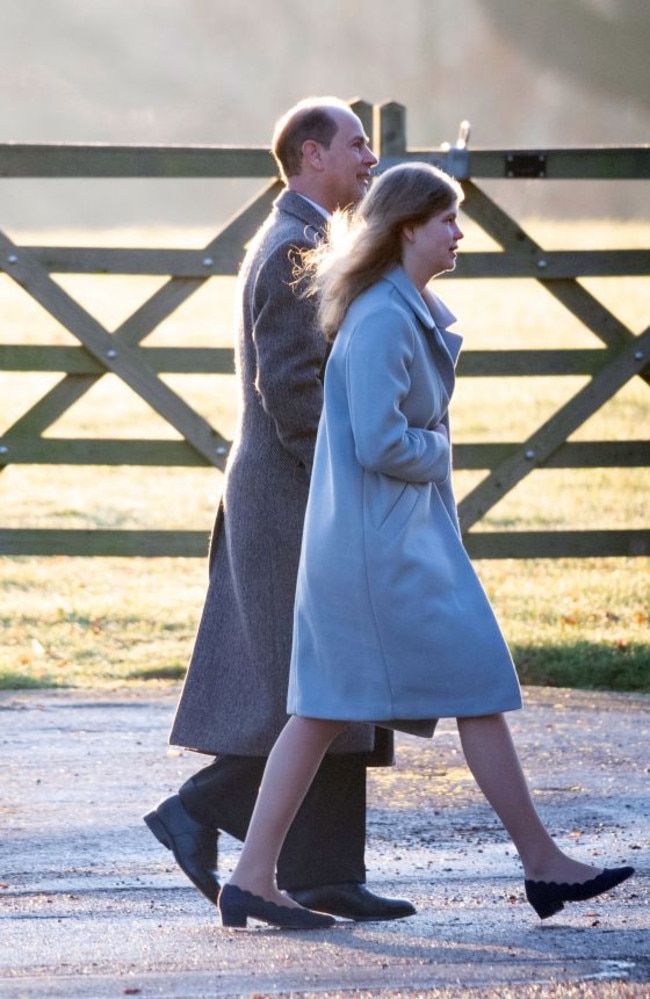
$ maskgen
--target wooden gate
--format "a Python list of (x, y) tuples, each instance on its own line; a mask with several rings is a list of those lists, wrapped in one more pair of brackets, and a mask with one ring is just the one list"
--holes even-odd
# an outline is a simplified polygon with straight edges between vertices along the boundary
[[(266, 181), (260, 192), (201, 250), (127, 249), (18, 246), (0, 231), (0, 268), (80, 341), (77, 347), (0, 344), (0, 370), (63, 373), (60, 381), (6, 430), (0, 443), (0, 470), (12, 464), (210, 465), (223, 470), (229, 442), (158, 376), (162, 373), (232, 373), (232, 349), (156, 348), (142, 345), (154, 329), (214, 275), (235, 275), (245, 246), (282, 188), (266, 148), (89, 146), (4, 144), (0, 146), (0, 177), (133, 178), (260, 177)], [(467, 278), (534, 278), (605, 345), (599, 350), (464, 351), (459, 369), (460, 377), (588, 375), (588, 383), (524, 440), (514, 443), (460, 444), (455, 447), (455, 468), (487, 470), (486, 476), (460, 501), (459, 510), (466, 545), (473, 558), (645, 555), (649, 550), (650, 530), (483, 532), (474, 530), (486, 513), (531, 472), (540, 468), (637, 467), (650, 465), (650, 441), (569, 442), (567, 438), (633, 378), (649, 379), (650, 327), (637, 336), (578, 282), (584, 276), (650, 274), (650, 250), (545, 251), (476, 183), (482, 178), (537, 179), (556, 178), (649, 179), (650, 147), (540, 150), (468, 150), (462, 131), (456, 146), (445, 151), (407, 148), (405, 108), (392, 102), (376, 107), (359, 101), (353, 106), (364, 122), (380, 158), (379, 169), (411, 159), (431, 161), (461, 179), (466, 195), (464, 210), (505, 252), (472, 252), (461, 255), (458, 274)], [(108, 372), (116, 375), (182, 435), (180, 441), (55, 439), (42, 434)], [(206, 531), (0, 529), (0, 554), (35, 555), (203, 556), (206, 548)], [(165, 275), (169, 279), (114, 332), (109, 332), (51, 277), (55, 274)]]

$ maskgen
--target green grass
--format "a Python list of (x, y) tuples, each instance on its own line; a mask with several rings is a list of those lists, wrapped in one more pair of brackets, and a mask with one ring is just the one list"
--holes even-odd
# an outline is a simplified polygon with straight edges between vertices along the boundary
[[(77, 688), (164, 687), (178, 684), (184, 675), (205, 592), (207, 567), (204, 559), (5, 558), (0, 559), (0, 690), (65, 686)], [(524, 683), (650, 692), (649, 559), (483, 561), (476, 566), (498, 615)], [(221, 474), (211, 469), (11, 466), (0, 475), (0, 527), (198, 529), (209, 533), (222, 482)], [(647, 527), (648, 469), (537, 470), (487, 514), (480, 530), (638, 528)], [(452, 280), (439, 283), (438, 291), (459, 317), (466, 347), (596, 347), (600, 343), (534, 282)], [(583, 384), (576, 378), (460, 380), (452, 415), (456, 441), (520, 440)], [(55, 436), (172, 437), (176, 434), (115, 379), (106, 376), (47, 432)], [(160, 327), (148, 342), (158, 345), (225, 345), (231, 340), (233, 281), (213, 280)], [(149, 278), (60, 278), (111, 329), (160, 283)], [(573, 436), (577, 440), (642, 438), (647, 435), (648, 386), (635, 379)], [(5, 342), (74, 342), (8, 278), (0, 276), (0, 306), (4, 319), (1, 336)], [(534, 223), (529, 230), (546, 247), (641, 246), (644, 226)], [(226, 377), (171, 376), (167, 379), (229, 438), (235, 427), (234, 381)], [(648, 280), (627, 278), (584, 282), (635, 333), (645, 327), (650, 309)], [(7, 427), (60, 376), (0, 372), (1, 422)], [(147, 245), (146, 233), (106, 235), (108, 245)], [(459, 500), (484, 474), (460, 471), (454, 478)], [(209, 233), (169, 235), (170, 245), (202, 245)], [(26, 237), (36, 244), (76, 242), (62, 234)], [(486, 238), (468, 226), (468, 249), (485, 249)], [(88, 233), (79, 245), (103, 241)]]
[(528, 684), (644, 692), (650, 692), (650, 655), (648, 583), (648, 559), (585, 559), (581, 560), (536, 560), (483, 562), (478, 564), (478, 569), (510, 643), (521, 681)]
[[(114, 688), (147, 684), (151, 689), (179, 682), (183, 677), (205, 592), (206, 566), (201, 560), (54, 558), (5, 558), (0, 561), (0, 591), (2, 598), (0, 689), (36, 687)], [(650, 692), (650, 643), (648, 639), (647, 560), (624, 559), (485, 561), (476, 565), (513, 651), (521, 680), (528, 684)]]

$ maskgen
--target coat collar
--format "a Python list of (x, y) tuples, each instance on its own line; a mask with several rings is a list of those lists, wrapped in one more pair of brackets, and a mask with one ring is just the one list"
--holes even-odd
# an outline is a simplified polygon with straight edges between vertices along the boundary
[(315, 239), (324, 236), (327, 223), (326, 217), (308, 200), (290, 189), (285, 189), (274, 202), (274, 209), (292, 215), (304, 224), (307, 233)]
[(448, 327), (457, 321), (456, 317), (438, 297), (428, 289), (425, 291), (426, 298), (420, 294), (402, 266), (398, 265), (387, 272), (384, 279), (393, 285), (409, 306), (426, 329), (431, 331), (435, 339), (441, 341), (455, 365), (462, 343), (462, 336), (449, 331)]
[(435, 320), (427, 305), (402, 266), (398, 265), (389, 270), (384, 277), (386, 281), (392, 284), (423, 325), (428, 329), (434, 329)]

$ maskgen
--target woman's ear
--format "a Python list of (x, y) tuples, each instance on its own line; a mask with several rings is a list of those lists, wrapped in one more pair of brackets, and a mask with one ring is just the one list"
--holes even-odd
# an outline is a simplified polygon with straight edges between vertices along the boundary
[(414, 238), (414, 227), (412, 224), (402, 225), (402, 231), (401, 229), (403, 239), (409, 242), (413, 242)]

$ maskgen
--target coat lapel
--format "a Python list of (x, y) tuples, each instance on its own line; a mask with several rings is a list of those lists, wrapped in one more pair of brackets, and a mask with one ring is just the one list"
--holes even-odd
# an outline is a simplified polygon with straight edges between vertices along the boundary
[(455, 368), (462, 344), (462, 337), (446, 328), (456, 322), (456, 317), (437, 296), (427, 289), (424, 297), (419, 293), (402, 267), (396, 267), (386, 275), (386, 279), (393, 284), (414, 314), (421, 326), (435, 358), (438, 369), (447, 393), (451, 396), (455, 382)]
[(309, 242), (314, 244), (325, 237), (326, 233), (327, 219), (306, 199), (291, 190), (285, 189), (274, 202), (274, 206), (277, 211), (292, 215), (303, 223), (305, 235)]

